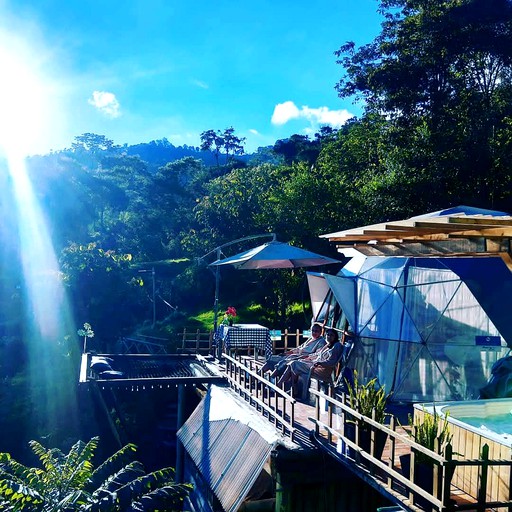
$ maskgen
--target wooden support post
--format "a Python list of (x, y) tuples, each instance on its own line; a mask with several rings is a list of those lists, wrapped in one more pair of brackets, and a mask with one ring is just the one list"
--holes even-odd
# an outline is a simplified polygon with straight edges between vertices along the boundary
[(452, 444), (448, 443), (445, 449), (445, 457), (447, 464), (443, 467), (444, 471), (442, 473), (442, 501), (443, 507), (447, 507), (449, 503), (451, 492), (451, 482), (452, 476), (454, 472), (453, 457), (453, 449)]
[[(390, 441), (391, 444), (390, 449), (389, 467), (394, 470), (395, 460), (395, 452), (396, 438), (393, 436), (391, 436)], [(395, 416), (391, 416), (389, 427), (391, 430), (395, 431), (396, 429), (396, 420)], [(389, 487), (391, 488), (392, 484), (392, 480), (391, 476), (388, 476), (387, 482)]]
[[(330, 428), (333, 428), (333, 409), (334, 409), (333, 405), (329, 400), (328, 405), (328, 424)], [(328, 386), (329, 394), (330, 399), (335, 397), (334, 387), (331, 383)], [(332, 435), (331, 431), (329, 431), (328, 436), (329, 443), (332, 443)]]
[(484, 444), (482, 448), (481, 457), (480, 457), (482, 462), (480, 470), (479, 487), (478, 491), (477, 504), (478, 502), (477, 509), (478, 512), (485, 512), (486, 508), (485, 506), (487, 490), (487, 483), (489, 463), (488, 464), (489, 454), (489, 448), (488, 444)]
[[(436, 462), (433, 466), (433, 488), (432, 492), (433, 496), (438, 499), (440, 498), (439, 479), (439, 466)], [(442, 451), (442, 447), (439, 442), (439, 438), (434, 439), (434, 452), (438, 454)]]

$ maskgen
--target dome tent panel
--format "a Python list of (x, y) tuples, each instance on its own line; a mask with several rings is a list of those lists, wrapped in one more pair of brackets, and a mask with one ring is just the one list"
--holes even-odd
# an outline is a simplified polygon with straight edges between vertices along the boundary
[(507, 344), (512, 347), (512, 324), (510, 320), (510, 308), (512, 297), (512, 274), (500, 256), (492, 257), (472, 258), (468, 257), (447, 259), (446, 265), (453, 269), (456, 274), (460, 276), (477, 301), (496, 327)]
[[(356, 368), (365, 381), (375, 377), (393, 393), (392, 400), (415, 401), (477, 399), (480, 390), (491, 376), (490, 371), (493, 363), (508, 353), (506, 342), (507, 331), (502, 332), (498, 323), (506, 326), (504, 311), (510, 303), (512, 275), (499, 258), (489, 257), (469, 258), (458, 267), (455, 258), (412, 258), (400, 258), (403, 270), (400, 280), (395, 278), (398, 265), (394, 261), (385, 265), (393, 274), (393, 278), (377, 278), (383, 267), (372, 258), (372, 265), (366, 267), (365, 275), (351, 278), (351, 287), (356, 281), (358, 294), (346, 291), (343, 301), (352, 314), (346, 316), (357, 335), (349, 366)], [(477, 342), (477, 337), (498, 336), (502, 341), (498, 347), (482, 347)], [(370, 268), (374, 278), (381, 279), (382, 283), (367, 280)], [(331, 284), (347, 278), (341, 276), (332, 277)], [(397, 282), (396, 287), (389, 286), (389, 282)]]
[(356, 333), (357, 317), (357, 312), (356, 307), (357, 303), (356, 296), (356, 286), (354, 277), (342, 275), (334, 276), (325, 274), (327, 275), (324, 276), (336, 300), (345, 314), (349, 324)]
[(431, 334), (443, 317), (450, 304), (461, 285), (460, 278), (456, 281), (431, 283), (403, 287), (398, 290), (405, 304), (405, 306), (423, 341), (428, 340)]
[(384, 387), (387, 392), (393, 390), (393, 379), (398, 352), (400, 343), (392, 340), (379, 340), (368, 338), (359, 337), (356, 342), (351, 352), (348, 364), (348, 367), (358, 372), (358, 377), (362, 382), (366, 382), (376, 377), (379, 385)]
[(313, 315), (313, 317), (317, 317), (321, 309), (325, 299), (326, 295), (329, 290), (329, 286), (327, 282), (323, 277), (323, 274), (319, 273), (309, 272), (307, 274), (308, 285), (310, 293), (311, 304)]
[(388, 258), (376, 257), (369, 257), (368, 260), (372, 260), (370, 265), (363, 265), (358, 275), (358, 278), (393, 287), (399, 286), (404, 281), (404, 271), (408, 263), (408, 258), (392, 257)]
[(400, 356), (397, 362), (397, 372), (394, 389), (394, 399), (409, 402), (419, 402), (449, 400), (459, 400), (463, 398), (460, 379), (456, 379), (457, 375), (448, 359), (434, 347), (426, 345), (411, 344), (401, 342), (400, 347)]
[[(365, 319), (367, 323), (363, 323), (364, 314), (361, 312), (359, 317), (358, 334), (363, 337), (375, 338), (384, 340), (404, 340), (414, 342), (421, 342), (421, 337), (404, 304), (401, 296), (396, 289), (394, 289), (374, 283), (365, 282), (362, 286), (368, 289), (365, 297), (372, 296), (372, 290), (380, 294), (387, 294), (382, 297), (382, 302), (377, 307), (376, 302), (372, 302), (373, 311), (371, 307), (365, 307), (365, 312), (369, 317)], [(361, 310), (365, 301), (363, 296), (361, 303)]]

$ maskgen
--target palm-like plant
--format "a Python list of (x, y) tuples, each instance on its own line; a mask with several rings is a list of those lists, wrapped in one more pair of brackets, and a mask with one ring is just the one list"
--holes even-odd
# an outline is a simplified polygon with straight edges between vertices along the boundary
[(129, 512), (134, 511), (181, 510), (183, 501), (191, 489), (191, 484), (178, 484), (174, 482), (174, 468), (166, 468), (146, 474), (143, 465), (133, 459), (136, 449), (135, 445), (128, 444), (95, 469), (92, 461), (100, 438), (94, 437), (87, 444), (79, 440), (66, 455), (58, 449), (48, 449), (35, 441), (30, 442), (31, 449), (38, 457), (42, 467), (30, 468), (19, 463), (6, 453), (0, 453), (0, 510), (8, 512)]
[(375, 421), (384, 424), (385, 420), (388, 415), (385, 410), (387, 402), (391, 393), (386, 394), (384, 386), (378, 386), (376, 376), (364, 385), (358, 380), (358, 373), (354, 370), (352, 383), (346, 380), (346, 386), (348, 391), (350, 407), (356, 410), (363, 415), (372, 418), (373, 411), (375, 411)]
[[(423, 418), (415, 420), (410, 414), (408, 418), (410, 430), (410, 435), (415, 442), (432, 451), (436, 451), (443, 456), (447, 445), (452, 442), (453, 434), (451, 433), (448, 419), (450, 415), (447, 413), (443, 418), (434, 410), (433, 414), (426, 414), (423, 409)], [(417, 451), (416, 460), (419, 464), (420, 462), (433, 464), (433, 460), (425, 454)]]

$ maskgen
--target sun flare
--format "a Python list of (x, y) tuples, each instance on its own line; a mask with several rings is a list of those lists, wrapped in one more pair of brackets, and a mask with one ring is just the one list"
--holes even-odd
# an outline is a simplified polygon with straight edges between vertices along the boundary
[(2, 69), (2, 80), (0, 80), (0, 147), (2, 151), (8, 158), (25, 156), (38, 146), (38, 140), (45, 137), (45, 132), (48, 128), (49, 117), (48, 113), (49, 101), (48, 94), (50, 85), (41, 72), (41, 64), (37, 58), (37, 50), (29, 47), (26, 43), (4, 32), (0, 32), (0, 69)]

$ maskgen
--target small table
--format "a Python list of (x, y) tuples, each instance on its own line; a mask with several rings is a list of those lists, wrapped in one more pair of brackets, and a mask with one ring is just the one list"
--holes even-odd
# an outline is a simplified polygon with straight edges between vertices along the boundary
[(223, 344), (226, 351), (237, 348), (246, 348), (253, 347), (256, 355), (258, 349), (264, 350), (266, 360), (272, 355), (272, 343), (269, 329), (258, 324), (237, 324), (232, 326), (222, 325), (219, 326), (216, 333), (216, 339), (217, 343)]

